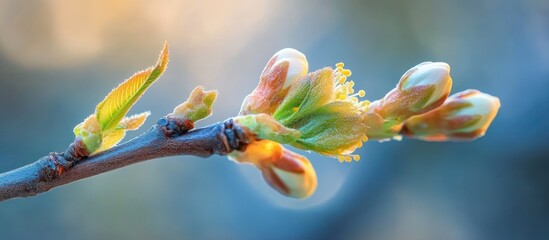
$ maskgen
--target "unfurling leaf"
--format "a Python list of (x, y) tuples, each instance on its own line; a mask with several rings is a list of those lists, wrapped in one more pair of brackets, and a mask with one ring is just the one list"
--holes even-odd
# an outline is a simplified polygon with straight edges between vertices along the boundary
[(97, 153), (111, 148), (120, 142), (125, 136), (127, 131), (136, 130), (143, 125), (147, 118), (151, 113), (147, 111), (142, 113), (133, 115), (129, 117), (125, 117), (113, 131), (110, 131), (103, 135), (102, 138), (101, 147), (92, 153)]
[(82, 139), (88, 153), (95, 153), (106, 150), (115, 145), (123, 139), (126, 131), (138, 129), (145, 121), (151, 112), (146, 112), (128, 117), (124, 117), (130, 109), (143, 94), (165, 70), (168, 62), (168, 45), (165, 43), (155, 66), (149, 68), (135, 74), (110, 92), (103, 101), (98, 104), (94, 113), (81, 123), (74, 128), (74, 132), (76, 139)]
[(360, 112), (353, 108), (352, 103), (343, 101), (335, 101), (318, 108), (312, 115), (315, 116), (298, 127), (299, 131), (301, 132), (301, 136), (294, 146), (303, 149), (312, 150), (319, 153), (330, 156), (347, 155), (355, 151), (356, 148), (361, 145), (367, 128), (364, 124), (361, 124), (363, 117)]
[(125, 132), (127, 132), (123, 129), (119, 129), (112, 131), (108, 134), (104, 136), (102, 140), (101, 147), (94, 152), (92, 153), (96, 153), (104, 151), (109, 149), (120, 142), (125, 136)]
[(110, 92), (102, 102), (97, 105), (95, 114), (101, 126), (101, 131), (106, 132), (114, 130), (118, 124), (124, 117), (130, 109), (153, 82), (159, 78), (166, 68), (168, 61), (168, 45), (165, 43), (156, 65), (145, 70), (138, 72)]
[(283, 126), (299, 131), (301, 135), (295, 142), (287, 143), (301, 149), (310, 150), (329, 156), (337, 156), (339, 160), (351, 161), (351, 159), (359, 159), (358, 155), (350, 155), (355, 149), (361, 146), (363, 141), (367, 140), (365, 133), (367, 129), (364, 123), (362, 114), (367, 102), (361, 101), (356, 97), (363, 97), (365, 93), (360, 91), (354, 95), (353, 82), (346, 79), (352, 74), (349, 69), (343, 69), (344, 64), (340, 63), (336, 69), (326, 68), (310, 73), (294, 82), (284, 100), (273, 114), (273, 118), (280, 122)]
[(123, 119), (121, 121), (118, 125), (117, 128), (122, 128), (126, 130), (136, 130), (143, 125), (150, 113), (151, 112), (147, 111), (142, 113), (133, 115), (129, 117), (126, 117)]

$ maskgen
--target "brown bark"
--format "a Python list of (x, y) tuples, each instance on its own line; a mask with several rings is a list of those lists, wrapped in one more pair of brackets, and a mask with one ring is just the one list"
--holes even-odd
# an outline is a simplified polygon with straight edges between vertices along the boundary
[(65, 153), (51, 153), (30, 164), (8, 172), (0, 174), (0, 201), (18, 197), (24, 197), (33, 196), (47, 191), (53, 188), (129, 165), (147, 160), (170, 156), (183, 155), (191, 155), (203, 157), (208, 157), (214, 154), (224, 155), (234, 150), (244, 150), (250, 138), (249, 134), (233, 123), (232, 119), (205, 127), (188, 131), (176, 128), (179, 124), (170, 119), (163, 118), (149, 130), (140, 136), (106, 151), (87, 157), (75, 157), (75, 147), (73, 143)]

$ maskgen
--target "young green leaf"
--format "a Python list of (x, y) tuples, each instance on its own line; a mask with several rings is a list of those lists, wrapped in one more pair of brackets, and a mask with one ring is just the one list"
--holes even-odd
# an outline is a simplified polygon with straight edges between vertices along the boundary
[(136, 130), (143, 125), (150, 113), (151, 112), (147, 111), (142, 113), (133, 115), (129, 117), (125, 117), (125, 118), (121, 120), (117, 128), (122, 128), (126, 130)]
[(125, 118), (121, 120), (117, 127), (112, 131), (107, 132), (107, 133), (102, 135), (102, 140), (100, 148), (92, 153), (96, 153), (107, 150), (111, 148), (120, 142), (125, 136), (127, 131), (136, 130), (143, 125), (147, 118), (151, 113), (147, 111), (142, 113), (133, 115), (129, 117), (125, 117)]
[(98, 104), (96, 108), (95, 114), (101, 126), (101, 130), (105, 133), (114, 130), (130, 109), (149, 87), (159, 78), (166, 68), (168, 61), (168, 45), (165, 43), (156, 65), (145, 70), (138, 72), (110, 92), (101, 103)]
[(102, 140), (100, 148), (93, 152), (93, 154), (107, 150), (111, 148), (115, 145), (119, 143), (125, 136), (126, 134), (124, 129), (117, 129), (115, 130), (110, 132), (106, 135), (102, 136)]

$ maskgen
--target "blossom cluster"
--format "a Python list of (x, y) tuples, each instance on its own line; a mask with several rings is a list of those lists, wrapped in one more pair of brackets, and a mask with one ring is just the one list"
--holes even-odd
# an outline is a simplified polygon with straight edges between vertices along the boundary
[(279, 51), (269, 60), (261, 75), (258, 86), (243, 102), (239, 116), (235, 118), (235, 122), (252, 133), (256, 138), (245, 151), (235, 151), (228, 156), (235, 161), (253, 164), (259, 168), (268, 184), (283, 194), (291, 197), (302, 198), (310, 196), (316, 188), (316, 174), (309, 160), (303, 156), (284, 148), (284, 144), (336, 158), (341, 162), (358, 161), (361, 157), (353, 152), (369, 139), (381, 140), (400, 139), (402, 135), (427, 141), (462, 140), (470, 140), (483, 136), (496, 114), (500, 106), (499, 99), (476, 90), (469, 90), (449, 96), (452, 88), (449, 65), (442, 62), (424, 62), (408, 70), (401, 78), (397, 85), (381, 99), (371, 102), (365, 99), (365, 90), (354, 90), (355, 82), (349, 79), (352, 73), (341, 61), (333, 67), (327, 67), (308, 73), (308, 62), (304, 54), (294, 49), (287, 48)]

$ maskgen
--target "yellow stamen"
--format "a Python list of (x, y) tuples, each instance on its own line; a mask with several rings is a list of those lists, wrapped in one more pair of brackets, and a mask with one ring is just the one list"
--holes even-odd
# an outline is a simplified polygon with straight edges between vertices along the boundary
[(342, 76), (338, 78), (338, 83), (341, 85), (343, 85), (345, 82), (347, 78), (346, 76)]
[(299, 109), (299, 107), (294, 107), (291, 109), (295, 112), (297, 112)]
[[(352, 107), (346, 110), (354, 111), (358, 114), (362, 114), (367, 108), (371, 103), (368, 101), (361, 101), (359, 98), (365, 97), (366, 93), (364, 90), (357, 90), (355, 94), (354, 88), (355, 82), (348, 79), (352, 74), (351, 70), (342, 68), (345, 66), (341, 61), (335, 65), (336, 67), (333, 71), (333, 77), (334, 81), (333, 90), (332, 101), (341, 101), (349, 103), (352, 103)], [(337, 156), (338, 162), (346, 162), (359, 161), (361, 156), (354, 154), (356, 155), (341, 155)], [(364, 135), (360, 136), (354, 136), (361, 140), (355, 139), (354, 147), (353, 151), (357, 148), (361, 148), (364, 142), (368, 140), (367, 136)]]
[(349, 156), (345, 156), (345, 161), (347, 162), (351, 162), (352, 160), (353, 159)]
[(344, 69), (341, 71), (341, 75), (342, 74), (348, 77), (352, 75), (352, 72), (348, 69)]
[(362, 101), (360, 104), (360, 106), (364, 111), (368, 106), (369, 108), (370, 102), (371, 101), (364, 100), (366, 101)]

